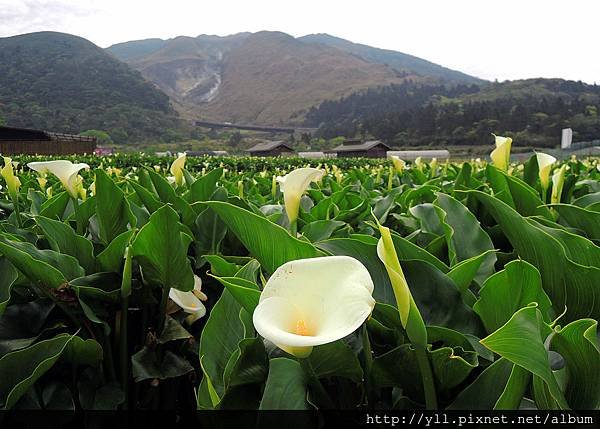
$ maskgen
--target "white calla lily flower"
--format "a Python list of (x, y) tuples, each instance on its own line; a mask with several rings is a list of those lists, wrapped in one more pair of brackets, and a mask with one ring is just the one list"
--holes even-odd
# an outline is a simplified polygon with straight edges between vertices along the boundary
[(17, 164), (16, 162), (12, 162), (11, 158), (7, 157), (3, 157), (4, 161), (4, 166), (0, 172), (2, 176), (6, 182), (8, 188), (9, 194), (13, 201), (17, 199), (19, 190), (21, 183), (18, 177), (14, 173), (14, 168)]
[(494, 165), (498, 168), (507, 172), (510, 161), (510, 155), (512, 142), (512, 138), (499, 136), (494, 135), (496, 148), (491, 152), (490, 156)]
[(323, 170), (314, 168), (300, 168), (290, 172), (290, 173), (283, 177), (277, 177), (277, 180), (280, 184), (281, 189), (284, 195), (285, 209), (291, 225), (296, 222), (298, 216), (300, 205), (300, 201), (303, 194), (309, 186), (311, 182), (319, 180), (323, 177), (325, 173)]
[(390, 156), (391, 159), (394, 167), (398, 173), (402, 173), (404, 170), (406, 165), (405, 161), (401, 159), (397, 156)]
[(557, 160), (554, 156), (540, 152), (536, 152), (536, 157), (538, 165), (539, 173), (539, 177), (542, 188), (544, 192), (548, 189), (550, 182), (550, 175), (552, 166)]
[(186, 292), (171, 288), (169, 292), (169, 298), (183, 310), (184, 312), (195, 315), (194, 321), (202, 317), (206, 314), (206, 309), (202, 301), (207, 299), (206, 295), (201, 290), (202, 280), (196, 275), (194, 275), (194, 288), (192, 291)]
[(73, 164), (72, 162), (65, 160), (54, 160), (56, 161), (34, 162), (28, 163), (27, 166), (31, 169), (43, 175), (50, 173), (57, 177), (61, 182), (65, 189), (71, 197), (76, 198), (79, 196), (80, 192), (79, 186), (81, 186), (81, 182), (78, 176), (79, 171), (83, 169), (89, 169), (89, 165), (85, 163), (81, 163)]
[(171, 164), (170, 169), (171, 174), (173, 174), (177, 186), (182, 186), (184, 181), (183, 172), (186, 160), (186, 153), (181, 153), (175, 161)]
[(374, 287), (370, 274), (363, 264), (356, 259), (346, 256), (328, 256), (290, 261), (278, 268), (269, 279), (262, 291), (258, 305), (253, 314), (253, 321), (255, 328), (259, 334), (285, 351), (300, 358), (309, 356), (314, 346), (330, 343), (347, 336), (360, 327), (370, 315), (375, 305), (372, 295)]

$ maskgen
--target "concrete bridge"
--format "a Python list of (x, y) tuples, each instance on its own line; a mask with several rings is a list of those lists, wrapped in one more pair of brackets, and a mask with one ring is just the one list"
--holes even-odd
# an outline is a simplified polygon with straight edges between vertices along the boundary
[(195, 121), (195, 125), (200, 127), (213, 128), (235, 129), (242, 130), (257, 131), (261, 132), (282, 133), (292, 134), (299, 133), (299, 134), (306, 133), (313, 134), (318, 128), (295, 127), (275, 126), (269, 126), (246, 124), (240, 124), (228, 122)]

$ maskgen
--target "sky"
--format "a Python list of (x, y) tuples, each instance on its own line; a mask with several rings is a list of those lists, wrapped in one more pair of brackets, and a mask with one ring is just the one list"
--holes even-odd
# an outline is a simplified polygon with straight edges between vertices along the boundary
[(314, 33), (326, 33), (359, 43), (404, 52), (481, 78), (505, 80), (539, 77), (554, 77), (600, 83), (600, 57), (597, 53), (597, 43), (600, 38), (597, 23), (600, 12), (600, 2), (592, 0), (412, 0), (214, 0), (210, 1), (200, 0), (0, 0), (0, 37), (39, 31), (60, 31), (84, 37), (102, 47), (121, 42), (156, 37), (165, 39), (181, 35), (194, 36), (201, 34), (226, 35), (244, 31), (278, 30), (296, 36)]

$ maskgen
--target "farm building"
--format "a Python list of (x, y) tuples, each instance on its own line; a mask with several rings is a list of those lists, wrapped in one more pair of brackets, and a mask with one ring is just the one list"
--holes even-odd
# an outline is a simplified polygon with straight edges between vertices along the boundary
[(335, 154), (322, 152), (323, 151), (318, 151), (310, 152), (312, 151), (309, 151), (305, 152), (298, 152), (298, 156), (301, 158), (314, 159), (326, 158), (330, 158), (335, 157)]
[(251, 156), (289, 156), (294, 154), (294, 150), (284, 141), (274, 141), (268, 142), (259, 143), (252, 147), (246, 150)]
[(192, 157), (213, 156), (227, 156), (228, 152), (227, 151), (219, 150), (202, 150), (196, 151), (186, 150), (185, 153), (187, 157)]
[(70, 134), (57, 133), (40, 130), (29, 129), (0, 126), (0, 154), (15, 154), (65, 155), (74, 154), (92, 154), (96, 148), (96, 138), (89, 136), (82, 136)]
[(439, 160), (444, 160), (450, 158), (450, 154), (448, 150), (404, 150), (400, 151), (387, 151), (387, 157), (396, 156), (403, 160), (409, 161), (414, 160), (419, 157), (425, 160), (435, 158)]
[(391, 148), (380, 140), (369, 141), (362, 143), (355, 140), (346, 140), (343, 144), (332, 149), (328, 152), (337, 154), (337, 157), (359, 157), (382, 158), (386, 158), (386, 153)]

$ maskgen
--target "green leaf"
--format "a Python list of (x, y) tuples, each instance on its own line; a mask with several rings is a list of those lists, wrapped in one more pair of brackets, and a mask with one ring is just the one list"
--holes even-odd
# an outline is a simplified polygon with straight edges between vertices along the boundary
[(165, 350), (164, 353), (159, 354), (157, 350), (145, 347), (131, 357), (133, 378), (138, 382), (148, 379), (164, 379), (180, 377), (194, 370), (190, 363), (185, 359), (169, 350)]
[(175, 288), (182, 291), (192, 291), (194, 284), (193, 272), (187, 256), (187, 250), (192, 238), (182, 230), (177, 213), (170, 206), (164, 206), (152, 214), (148, 223), (142, 227), (133, 241), (131, 246), (133, 257), (137, 259), (143, 270), (145, 278), (153, 281), (165, 288)]
[(530, 304), (535, 302), (546, 321), (551, 322), (549, 312), (552, 303), (542, 288), (540, 272), (532, 265), (522, 260), (516, 260), (508, 263), (503, 270), (488, 278), (480, 291), (480, 297), (473, 307), (474, 311), (480, 316), (488, 332), (493, 332), (506, 323), (516, 311)]
[(78, 297), (90, 302), (96, 300), (111, 303), (118, 303), (120, 298), (120, 292), (121, 278), (117, 273), (111, 272), (99, 272), (90, 275), (73, 279), (69, 284), (72, 290), (74, 290)]
[(103, 243), (108, 244), (112, 242), (115, 238), (126, 231), (129, 223), (133, 227), (135, 227), (135, 218), (132, 213), (128, 201), (125, 197), (123, 192), (104, 171), (103, 169), (95, 169), (95, 178), (96, 216), (98, 223), (98, 233), (99, 237)]
[(89, 366), (98, 366), (103, 359), (103, 349), (97, 341), (93, 339), (83, 339), (75, 335), (67, 345), (63, 352), (61, 358), (73, 364)]
[(554, 204), (549, 206), (557, 210), (560, 216), (560, 223), (565, 222), (570, 226), (584, 232), (585, 235), (591, 240), (600, 242), (600, 212), (594, 211), (568, 204)]
[(446, 408), (449, 410), (489, 410), (493, 409), (498, 400), (506, 390), (507, 384), (514, 366), (515, 365), (506, 359), (501, 358), (488, 367), (469, 385), (459, 393), (451, 404)]
[(0, 374), (2, 374), (2, 380), (0, 383), (0, 406), (3, 409), (11, 409), (22, 395), (45, 373), (56, 363), (67, 346), (74, 337), (68, 334), (62, 334), (50, 339), (41, 341), (27, 348), (9, 353), (0, 358)]
[(552, 301), (554, 309), (558, 315), (567, 307), (566, 320), (571, 321), (583, 317), (600, 318), (600, 289), (590, 287), (600, 276), (600, 248), (585, 238), (556, 229), (545, 227), (530, 219), (524, 218), (511, 208), (497, 199), (479, 191), (468, 191), (481, 202), (496, 220), (520, 257), (535, 266), (540, 272), (544, 289)]
[(63, 219), (65, 212), (70, 201), (70, 198), (67, 192), (62, 192), (58, 194), (47, 200), (42, 204), (41, 209), (39, 213), (42, 216), (53, 219)]
[(171, 317), (167, 315), (165, 319), (165, 324), (161, 333), (157, 339), (158, 343), (163, 344), (172, 341), (182, 340), (185, 339), (189, 339), (193, 337), (181, 324)]
[(426, 324), (450, 328), (463, 333), (478, 335), (483, 330), (479, 318), (468, 305), (464, 303), (460, 292), (454, 283), (449, 277), (427, 262), (412, 260), (402, 261), (402, 267), (412, 295), (417, 306)]
[(79, 235), (68, 225), (63, 222), (41, 216), (37, 216), (36, 222), (42, 230), (52, 250), (69, 255), (77, 259), (79, 263), (85, 270), (88, 274), (92, 272), (95, 264), (93, 252), (93, 245), (91, 241)]
[(468, 377), (472, 370), (479, 365), (476, 351), (465, 350), (459, 346), (457, 347), (443, 347), (429, 352), (433, 371), (436, 379), (436, 385), (440, 391), (448, 391), (461, 383)]
[[(197, 217), (194, 224), (194, 232), (195, 240), (194, 244), (197, 255), (214, 254), (218, 252), (221, 243), (225, 237), (227, 232), (227, 228), (225, 224), (211, 208), (205, 208)], [(227, 201), (227, 191), (223, 188), (219, 188), (212, 197), (214, 200)]]
[(231, 294), (237, 301), (249, 314), (253, 314), (254, 310), (259, 302), (261, 292), (258, 286), (253, 282), (237, 277), (215, 277)]
[(544, 345), (545, 339), (549, 333), (550, 329), (543, 321), (540, 311), (534, 306), (528, 306), (517, 311), (507, 323), (481, 341), (484, 346), (515, 364), (520, 366), (544, 380), (550, 392), (561, 408), (567, 409), (568, 405), (552, 372), (547, 352)]
[(187, 197), (190, 203), (208, 201), (216, 190), (217, 184), (223, 174), (223, 168), (218, 168), (211, 171), (205, 175), (197, 179), (190, 187), (189, 193)]
[(437, 213), (443, 228), (448, 248), (450, 264), (452, 267), (460, 262), (480, 255), (485, 254), (484, 258), (477, 272), (476, 280), (481, 283), (494, 272), (494, 265), (496, 261), (496, 255), (489, 251), (494, 250), (494, 246), (488, 235), (481, 227), (476, 217), (459, 201), (446, 194), (438, 193), (434, 205), (437, 209)]
[(232, 357), (236, 357), (231, 365), (227, 367), (224, 376), (225, 384), (228, 389), (247, 384), (262, 383), (266, 380), (268, 373), (268, 359), (262, 338), (247, 338), (240, 341), (238, 347), (239, 353), (232, 355)]
[(0, 317), (2, 316), (11, 297), (11, 290), (14, 284), (18, 277), (18, 272), (16, 268), (12, 265), (8, 259), (4, 257), (0, 257)]
[(108, 245), (97, 257), (98, 271), (113, 272), (121, 272), (124, 261), (125, 251), (135, 233), (133, 230), (128, 230), (114, 238)]
[(0, 234), (0, 250), (11, 262), (15, 267), (36, 284), (40, 284), (47, 288), (56, 288), (67, 283), (68, 280), (84, 275), (84, 271), (81, 267), (76, 259), (70, 256), (61, 254), (52, 250), (40, 250), (30, 243), (16, 241), (10, 240), (6, 234)]
[(343, 341), (339, 340), (334, 342), (314, 347), (309, 359), (314, 371), (318, 378), (341, 377), (349, 379), (359, 384), (363, 379), (363, 373), (362, 368), (358, 359), (354, 352)]
[(491, 165), (486, 166), (486, 174), (496, 197), (501, 201), (507, 204), (523, 216), (531, 216), (538, 215), (551, 220), (553, 217), (549, 209), (545, 207), (536, 190), (532, 188), (521, 180), (502, 171)]
[(299, 259), (316, 257), (325, 255), (310, 244), (293, 237), (284, 229), (265, 218), (246, 210), (228, 203), (216, 201), (204, 203), (216, 212), (230, 229), (244, 245), (251, 255), (255, 257), (267, 272), (272, 273), (280, 266), (289, 261)]
[(313, 243), (329, 239), (334, 232), (338, 229), (347, 224), (341, 221), (329, 220), (318, 220), (308, 224), (302, 228), (302, 235), (307, 238)]
[(307, 401), (307, 382), (305, 378), (304, 373), (300, 365), (297, 361), (285, 358), (275, 358), (270, 360), (269, 365), (269, 372), (259, 410), (305, 410), (309, 409)]
[(600, 379), (600, 348), (596, 331), (598, 322), (592, 319), (582, 319), (570, 323), (562, 329), (556, 329), (556, 334), (551, 338), (550, 349), (559, 353), (565, 360), (567, 379), (565, 390), (566, 399), (572, 409), (589, 410), (598, 409), (600, 405), (600, 383), (596, 382)]

